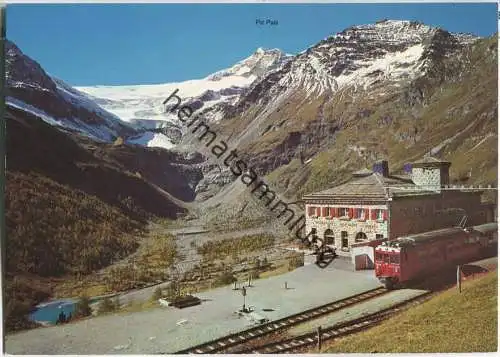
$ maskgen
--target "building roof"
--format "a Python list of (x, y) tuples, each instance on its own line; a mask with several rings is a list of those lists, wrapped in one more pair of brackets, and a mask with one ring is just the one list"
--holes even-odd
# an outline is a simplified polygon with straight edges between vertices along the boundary
[[(415, 185), (408, 173), (396, 175), (389, 175), (364, 168), (353, 173), (353, 179), (346, 183), (323, 191), (307, 194), (303, 196), (304, 200), (312, 199), (353, 198), (358, 199), (363, 198), (367, 199), (386, 200), (389, 196), (397, 198), (431, 195), (440, 194), (435, 190), (424, 189), (422, 186)], [(413, 167), (449, 167), (452, 163), (428, 155), (410, 165)]]
[(443, 161), (437, 158), (430, 156), (425, 156), (423, 159), (413, 162), (412, 165), (417, 167), (422, 166), (450, 166), (452, 162), (444, 161)]
[(355, 177), (360, 177), (372, 175), (373, 171), (366, 168), (364, 168), (362, 169), (357, 171), (353, 173), (354, 178)]
[(318, 198), (327, 196), (344, 197), (370, 198), (385, 199), (387, 198), (387, 189), (389, 186), (391, 190), (397, 186), (402, 186), (417, 188), (411, 181), (392, 176), (386, 177), (378, 173), (372, 173), (369, 175), (355, 178), (348, 182), (330, 189), (310, 194), (304, 196), (304, 199)]
[(396, 174), (391, 174), (392, 177), (399, 179), (408, 181), (412, 181), (412, 178), (410, 174), (406, 173), (398, 173)]

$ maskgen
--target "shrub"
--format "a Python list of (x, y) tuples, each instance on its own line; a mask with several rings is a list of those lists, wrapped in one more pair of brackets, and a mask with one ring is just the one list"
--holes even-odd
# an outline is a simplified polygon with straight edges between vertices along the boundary
[(179, 297), (180, 293), (180, 284), (178, 280), (177, 279), (173, 279), (170, 283), (170, 284), (165, 290), (165, 296), (166, 298), (171, 300)]
[(81, 297), (80, 297), (75, 307), (75, 317), (84, 317), (89, 316), (92, 314), (92, 310), (90, 306), (90, 300), (87, 296), (83, 296)]
[(162, 290), (160, 287), (157, 287), (154, 291), (151, 298), (152, 301), (156, 301), (162, 298), (163, 291)]
[(202, 255), (207, 260), (221, 259), (230, 255), (234, 257), (243, 253), (253, 252), (270, 247), (274, 244), (274, 237), (270, 235), (262, 234), (258, 235), (250, 235), (235, 239), (234, 238), (230, 238), (214, 241), (209, 241), (205, 243), (200, 247), (197, 248), (198, 253)]
[(236, 278), (231, 271), (226, 270), (226, 271), (223, 272), (216, 278), (215, 283), (216, 286), (222, 286), (231, 284), (237, 280)]
[(28, 319), (28, 315), (32, 310), (31, 308), (40, 302), (46, 299), (50, 296), (50, 288), (43, 284), (39, 284), (23, 277), (11, 276), (7, 273), (4, 281), (4, 308), (3, 312), (4, 322), (4, 326), (7, 331), (14, 331), (27, 328), (35, 327), (37, 325)]
[(8, 331), (14, 331), (27, 328), (33, 327), (34, 323), (28, 320), (27, 316), (30, 311), (30, 302), (12, 300), (8, 300), (6, 303), (4, 312), (5, 316), (5, 326)]
[(263, 267), (267, 267), (268, 263), (267, 257), (264, 257), (262, 261), (262, 265)]
[(105, 298), (100, 302), (99, 306), (98, 311), (99, 314), (111, 312), (116, 311), (118, 308), (116, 301), (114, 301), (110, 298)]
[(257, 279), (259, 278), (259, 274), (262, 267), (262, 263), (261, 262), (258, 258), (254, 261), (253, 266), (251, 269), (250, 275), (251, 279)]
[(291, 271), (295, 269), (304, 265), (304, 257), (301, 253), (301, 255), (295, 255), (289, 259), (288, 264), (288, 270)]

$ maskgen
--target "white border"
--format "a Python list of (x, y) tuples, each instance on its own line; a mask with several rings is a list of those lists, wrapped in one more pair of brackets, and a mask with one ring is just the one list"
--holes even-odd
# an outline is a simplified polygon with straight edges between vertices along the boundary
[[(10, 4), (109, 4), (156, 4), (161, 3), (194, 4), (212, 3), (215, 4), (240, 4), (244, 3), (271, 4), (287, 3), (300, 4), (342, 4), (357, 3), (374, 4), (378, 3), (387, 4), (396, 4), (400, 3), (409, 4), (416, 4), (423, 3), (427, 4), (436, 3), (498, 3), (498, 0), (442, 0), (438, 1), (432, 0), (399, 0), (395, 1), (371, 0), (339, 0), (335, 1), (325, 0), (304, 1), (298, 0), (237, 0), (239, 1), (223, 0), (214, 1), (206, 0), (148, 0), (144, 1), (122, 0), (81, 0), (77, 1), (67, 0), (54, 0), (50, 1), (38, 0), (9, 0), (5, 1), (0, 0), (0, 8)], [(380, 353), (375, 356), (394, 356), (392, 355), (413, 357), (420, 356), (451, 356), (457, 354), (437, 353), (430, 354), (418, 353), (400, 353), (396, 354), (384, 353)], [(366, 356), (373, 357), (373, 354), (354, 353), (352, 354), (316, 354), (312, 353), (306, 355), (319, 357), (330, 356)], [(491, 352), (493, 353), (461, 353), (460, 356), (495, 356), (499, 353)], [(0, 349), (4, 354), (3, 338), (0, 341)], [(500, 331), (500, 317), (497, 321), (498, 325), (498, 331)], [(225, 356), (232, 356), (239, 357), (245, 355), (234, 355), (228, 354)], [(302, 356), (304, 355), (288, 354), (288, 356)], [(498, 133), (500, 137), (500, 125), (498, 125)], [(500, 165), (498, 165), (498, 172), (500, 177)], [(500, 62), (499, 60), (498, 67), (500, 74)], [(500, 47), (497, 49), (500, 55)], [(128, 357), (133, 355), (122, 355)], [(137, 355), (141, 357), (147, 355)], [(499, 292), (500, 290), (500, 281), (499, 283)], [(499, 16), (497, 14), (497, 21)]]
[(443, 0), (439, 1), (433, 0), (399, 0), (395, 1), (373, 0), (338, 0), (334, 1), (328, 0), (315, 0), (311, 1), (295, 0), (240, 0), (236, 1), (228, 0), (219, 0), (215, 1), (205, 0), (147, 0), (143, 1), (133, 0), (80, 0), (76, 1), (72, 0), (54, 0), (50, 1), (40, 0), (6, 0), (5, 4), (66, 4), (90, 4), (94, 3), (99, 4), (122, 3), (139, 4), (172, 3), (188, 4), (193, 3), (233, 4), (244, 3), (282, 3), (305, 4), (338, 4), (361, 3), (371, 4), (378, 3), (384, 4), (403, 3), (408, 4), (429, 3), (498, 3), (498, 0)]

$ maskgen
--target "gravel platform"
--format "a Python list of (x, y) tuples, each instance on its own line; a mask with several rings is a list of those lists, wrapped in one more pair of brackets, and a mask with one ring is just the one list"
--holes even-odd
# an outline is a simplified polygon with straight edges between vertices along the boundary
[[(234, 313), (242, 307), (244, 301), (240, 290), (232, 290), (233, 286), (228, 286), (197, 294), (203, 301), (201, 305), (180, 310), (172, 307), (160, 307), (141, 312), (115, 314), (91, 318), (61, 326), (45, 327), (6, 336), (5, 347), (8, 354), (142, 354), (170, 353), (226, 335), (252, 326), (252, 322)], [(344, 259), (337, 259), (325, 269), (320, 269), (315, 264), (310, 264), (283, 275), (255, 280), (252, 287), (247, 288), (246, 304), (252, 306), (258, 314), (273, 320), (310, 308), (376, 288), (381, 286), (372, 271), (354, 271), (350, 262)], [(288, 289), (283, 288), (286, 281)]]

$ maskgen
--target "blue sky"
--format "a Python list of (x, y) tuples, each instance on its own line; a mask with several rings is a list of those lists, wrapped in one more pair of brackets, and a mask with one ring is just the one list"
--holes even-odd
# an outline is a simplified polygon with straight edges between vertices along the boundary
[[(141, 84), (161, 83), (200, 78), (216, 71), (230, 66), (254, 52), (258, 47), (279, 48), (289, 53), (298, 53), (329, 35), (356, 24), (372, 23), (383, 18), (416, 20), (431, 25), (442, 27), (452, 32), (469, 32), (482, 36), (489, 36), (497, 31), (496, 3), (456, 4), (401, 4), (149, 4), (83, 4), (7, 5), (7, 36), (19, 46), (23, 52), (40, 63), (45, 70), (74, 86)], [(256, 19), (270, 19), (279, 21), (277, 26), (256, 25)]]

